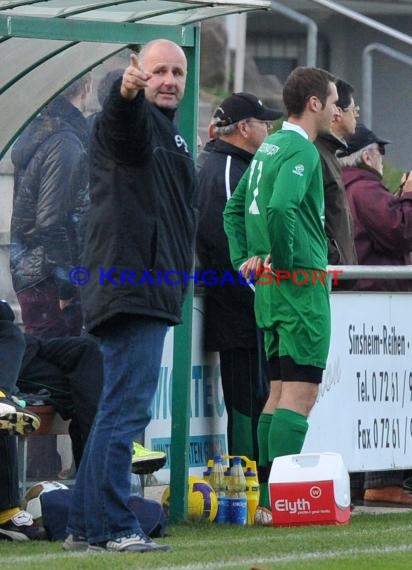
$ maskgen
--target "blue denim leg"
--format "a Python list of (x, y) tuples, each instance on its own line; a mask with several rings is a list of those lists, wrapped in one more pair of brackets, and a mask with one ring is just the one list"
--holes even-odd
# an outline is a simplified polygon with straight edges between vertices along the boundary
[(99, 407), (82, 459), (75, 486), (68, 526), (68, 532), (85, 537), (91, 543), (101, 542), (142, 531), (135, 513), (126, 505), (130, 495), (130, 478), (133, 440), (143, 432), (151, 418), (151, 405), (156, 390), (167, 324), (164, 320), (136, 317), (126, 321), (113, 321), (109, 326), (105, 326), (100, 337), (104, 361), (104, 385)]

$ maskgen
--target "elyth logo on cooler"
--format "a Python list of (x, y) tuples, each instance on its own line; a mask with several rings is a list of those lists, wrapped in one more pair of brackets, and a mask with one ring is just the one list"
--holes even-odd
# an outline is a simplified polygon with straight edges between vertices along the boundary
[(276, 499), (274, 506), (275, 510), (279, 512), (288, 512), (294, 514), (300, 512), (311, 512), (311, 506), (309, 501), (303, 498), (300, 498), (294, 501), (291, 501), (287, 499)]

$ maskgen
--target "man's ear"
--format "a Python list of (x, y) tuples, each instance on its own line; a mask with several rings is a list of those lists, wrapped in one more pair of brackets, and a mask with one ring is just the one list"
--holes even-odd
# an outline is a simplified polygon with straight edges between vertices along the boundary
[(319, 99), (315, 96), (310, 96), (307, 103), (307, 107), (313, 112), (318, 112), (322, 109), (322, 105)]
[(369, 152), (367, 150), (363, 150), (361, 156), (362, 162), (368, 166), (371, 166), (371, 160)]
[(238, 123), (238, 130), (242, 136), (247, 137), (247, 133), (248, 134), (246, 125), (247, 123), (243, 121), (242, 121)]

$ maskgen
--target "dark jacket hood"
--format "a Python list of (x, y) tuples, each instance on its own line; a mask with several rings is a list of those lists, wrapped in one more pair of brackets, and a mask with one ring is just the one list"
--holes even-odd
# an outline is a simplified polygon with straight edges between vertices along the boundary
[(57, 132), (68, 130), (74, 132), (80, 139), (86, 149), (88, 145), (88, 132), (87, 121), (81, 112), (64, 97), (60, 96), (55, 99), (41, 111), (41, 112), (28, 126), (23, 132), (14, 146), (11, 155), (12, 162), (17, 169), (25, 169), (39, 147), (51, 136)]

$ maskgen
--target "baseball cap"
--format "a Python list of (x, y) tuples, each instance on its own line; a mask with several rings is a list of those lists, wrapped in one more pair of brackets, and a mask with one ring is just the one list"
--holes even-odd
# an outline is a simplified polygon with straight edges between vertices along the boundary
[(282, 111), (267, 107), (263, 105), (262, 101), (252, 94), (243, 92), (234, 93), (226, 98), (214, 112), (212, 121), (215, 127), (221, 127), (227, 126), (248, 118), (254, 118), (265, 121), (273, 121), (283, 116)]
[(362, 123), (358, 123), (356, 127), (355, 133), (346, 139), (347, 145), (347, 149), (339, 152), (339, 156), (347, 156), (364, 148), (370, 145), (375, 143), (379, 145), (385, 145), (390, 143), (391, 141), (378, 137), (373, 131), (369, 129)]

